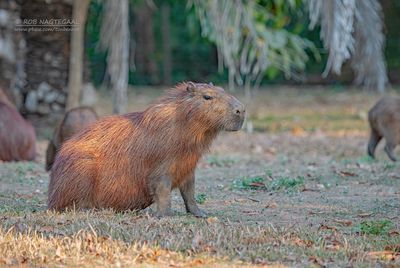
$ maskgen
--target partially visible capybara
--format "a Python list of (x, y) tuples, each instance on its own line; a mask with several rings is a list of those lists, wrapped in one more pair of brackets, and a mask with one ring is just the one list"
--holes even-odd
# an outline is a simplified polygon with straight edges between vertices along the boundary
[(7, 97), (5, 93), (0, 88), (0, 160), (5, 161), (13, 161), (34, 160), (36, 155), (36, 137), (34, 129), (31, 124), (22, 117), (15, 107)]
[(384, 149), (387, 154), (392, 161), (397, 161), (394, 152), (396, 145), (400, 143), (400, 98), (392, 96), (386, 96), (377, 102), (370, 110), (368, 115), (371, 131), (368, 147), (368, 154), (372, 157), (374, 157), (374, 153), (377, 145), (382, 138), (385, 138), (386, 142), (385, 149)]
[(207, 84), (197, 84), (189, 82), (180, 84), (167, 92), (163, 98), (143, 111), (107, 117), (99, 120), (64, 143), (56, 157), (51, 173), (48, 202), (49, 209), (62, 210), (68, 207), (87, 208), (112, 208), (118, 211), (125, 210), (143, 209), (156, 202), (158, 216), (171, 215), (171, 190), (178, 187), (188, 212), (200, 217), (206, 216), (198, 207), (194, 199), (195, 178), (194, 173), (198, 160), (209, 147), (212, 141), (221, 130), (236, 131), (240, 129), (243, 123), (245, 113), (244, 106), (234, 97), (226, 93), (222, 88)]
[(90, 107), (78, 107), (67, 111), (60, 123), (56, 128), (53, 135), (52, 139), (49, 143), (47, 148), (46, 157), (46, 165), (45, 167), (47, 171), (51, 169), (57, 152), (61, 146), (61, 144), (78, 132), (86, 127), (98, 119), (96, 112)]
[(6, 93), (1, 87), (0, 90), (0, 102), (1, 102), (8, 105), (10, 107), (12, 107), (16, 109), (15, 105), (10, 100)]

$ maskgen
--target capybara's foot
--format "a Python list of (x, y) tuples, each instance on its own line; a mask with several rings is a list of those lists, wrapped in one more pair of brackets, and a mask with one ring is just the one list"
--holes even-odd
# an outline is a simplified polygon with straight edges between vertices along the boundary
[(386, 145), (384, 151), (385, 149), (385, 151), (390, 159), (394, 162), (398, 161), (397, 160), (397, 159), (394, 154), (394, 146), (388, 145)]
[(190, 213), (196, 217), (201, 218), (207, 218), (207, 214), (205, 212), (198, 208), (196, 211), (189, 211), (189, 213)]
[(171, 209), (165, 209), (163, 210), (157, 210), (155, 214), (155, 217), (160, 218), (166, 217), (170, 217), (174, 215)]

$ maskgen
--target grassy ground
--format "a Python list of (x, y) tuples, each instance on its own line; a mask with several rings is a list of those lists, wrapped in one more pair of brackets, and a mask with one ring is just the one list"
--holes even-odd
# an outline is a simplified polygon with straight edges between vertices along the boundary
[[(198, 219), (185, 214), (182, 200), (176, 192), (173, 196), (173, 206), (176, 216), (158, 220), (151, 216), (151, 208), (140, 212), (115, 213), (108, 210), (56, 213), (45, 211), (48, 175), (43, 168), (45, 139), (51, 135), (52, 121), (35, 120), (39, 141), (38, 147), (40, 155), (38, 163), (0, 163), (0, 265), (61, 266), (130, 266), (134, 263), (144, 266), (190, 266), (199, 265), (225, 267), (261, 265), (308, 267), (312, 266), (345, 267), (400, 267), (400, 164), (389, 162), (380, 145), (377, 154), (378, 160), (373, 161), (365, 155), (368, 132), (366, 117), (367, 110), (380, 96), (350, 90), (274, 88), (267, 91), (259, 91), (251, 103), (247, 105), (254, 132), (222, 133), (214, 143), (210, 153), (202, 159), (197, 171), (197, 202), (211, 216), (206, 219)], [(132, 93), (129, 103), (130, 110), (140, 110), (159, 95), (159, 91), (143, 89)], [(109, 98), (102, 98), (97, 110), (103, 115), (110, 112)]]

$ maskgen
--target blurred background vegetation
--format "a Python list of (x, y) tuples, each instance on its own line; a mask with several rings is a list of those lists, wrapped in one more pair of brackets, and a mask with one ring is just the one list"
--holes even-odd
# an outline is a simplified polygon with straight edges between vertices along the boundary
[[(382, 93), (387, 89), (388, 81), (391, 85), (400, 83), (400, 1), (396, 0), (320, 0), (118, 0), (2, 0), (0, 4), (0, 85), (23, 114), (50, 115), (81, 105), (95, 105), (96, 89), (103, 88), (112, 93), (114, 114), (125, 112), (128, 86), (170, 86), (182, 81), (211, 82), (232, 88), (237, 87), (244, 90), (246, 98), (250, 97), (251, 89), (272, 84), (321, 85), (353, 85)], [(52, 19), (72, 20), (72, 25), (57, 25)]]
[[(155, 0), (153, 5), (149, 7), (144, 0), (138, 1), (130, 0), (130, 25), (133, 44), (131, 44), (131, 57), (136, 49), (137, 53), (131, 61), (129, 75), (129, 84), (136, 85), (151, 85), (174, 84), (183, 80), (206, 81), (225, 84), (228, 82), (228, 71), (218, 72), (217, 47), (202, 34), (200, 22), (195, 13), (194, 7), (189, 5), (188, 1), (170, 0)], [(320, 39), (320, 28), (308, 29), (309, 20), (303, 1), (296, 1), (296, 9), (291, 8), (285, 1), (279, 1), (257, 0), (258, 4), (271, 11), (274, 15), (274, 20), (268, 20), (269, 26), (278, 29), (283, 28), (289, 32), (310, 40), (314, 45), (321, 58), (316, 57), (313, 51), (307, 51), (309, 57), (305, 69), (300, 78), (302, 83), (317, 84), (323, 83), (346, 84), (352, 81), (352, 70), (345, 65), (341, 76), (330, 75), (326, 78), (321, 77), (327, 57), (327, 53)], [(90, 64), (91, 77), (96, 86), (100, 85), (106, 75), (106, 53), (97, 49), (100, 38), (101, 14), (104, 4), (101, 0), (91, 1), (89, 9), (85, 40), (86, 54)], [(390, 83), (400, 83), (400, 32), (398, 28), (400, 24), (400, 1), (392, 0), (381, 1), (385, 17), (386, 46), (385, 51)], [(262, 85), (282, 83), (300, 83), (298, 79), (285, 79), (285, 75), (272, 65), (266, 71), (266, 75), (262, 81)], [(170, 52), (166, 51), (163, 45), (163, 16), (165, 16), (165, 5), (168, 9)], [(172, 62), (165, 64), (166, 57)], [(171, 70), (165, 70), (166, 66), (170, 66)], [(170, 58), (165, 54), (171, 53)], [(141, 33), (134, 29), (141, 29)]]

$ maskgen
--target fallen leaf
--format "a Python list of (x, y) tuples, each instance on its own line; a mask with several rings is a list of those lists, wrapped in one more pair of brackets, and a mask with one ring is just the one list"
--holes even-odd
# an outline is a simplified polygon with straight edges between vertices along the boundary
[(42, 227), (37, 231), (42, 232), (52, 232), (54, 231), (54, 227), (50, 226), (44, 226)]
[(325, 214), (325, 212), (321, 211), (315, 212), (317, 211), (308, 211), (308, 214), (311, 215), (318, 215)]
[(277, 203), (276, 202), (272, 202), (268, 204), (264, 207), (267, 208), (273, 208), (271, 209), (277, 208)]
[(261, 214), (257, 211), (251, 210), (245, 210), (241, 212), (251, 215), (256, 215)]
[(207, 223), (215, 223), (219, 221), (217, 217), (209, 217), (206, 219)]
[(252, 182), (248, 184), (250, 185), (248, 186), (255, 187), (260, 187), (264, 188), (265, 186), (265, 184), (261, 182)]
[(248, 197), (248, 199), (254, 202), (259, 202), (261, 201), (250, 197)]
[(352, 221), (346, 220), (334, 219), (333, 221), (340, 224), (344, 226), (348, 226), (352, 225)]
[(352, 172), (346, 171), (339, 171), (338, 174), (344, 176), (349, 176), (353, 177), (358, 175), (357, 174)]
[(336, 231), (338, 229), (334, 226), (330, 226), (322, 224), (321, 224), (319, 228), (317, 229), (320, 230), (332, 230)]
[(400, 256), (400, 253), (389, 250), (384, 250), (386, 251), (377, 251), (369, 252), (367, 255), (372, 258), (376, 259), (393, 260), (394, 260)]
[(357, 217), (365, 218), (366, 217), (370, 217), (370, 216), (374, 214), (372, 213), (362, 213), (357, 215), (359, 216)]
[(306, 188), (304, 187), (301, 191), (303, 192), (308, 191), (315, 192), (319, 192), (322, 190), (318, 189)]
[(390, 231), (389, 234), (388, 232), (389, 236), (396, 236), (400, 235), (399, 231), (392, 230), (394, 231)]
[(398, 245), (389, 245), (385, 247), (385, 250), (392, 251), (399, 253), (400, 253), (400, 244), (396, 244)]
[(309, 256), (309, 261), (322, 267), (325, 267), (326, 266), (324, 262), (323, 262), (321, 258), (315, 256), (311, 256), (310, 258)]
[(305, 136), (306, 134), (306, 132), (302, 127), (298, 126), (294, 126), (291, 130), (291, 131), (294, 136)]
[(344, 245), (341, 242), (335, 239), (335, 240), (327, 242), (326, 246), (325, 247), (326, 249), (333, 250), (338, 250)]

